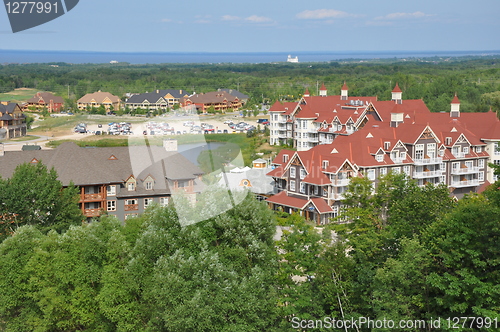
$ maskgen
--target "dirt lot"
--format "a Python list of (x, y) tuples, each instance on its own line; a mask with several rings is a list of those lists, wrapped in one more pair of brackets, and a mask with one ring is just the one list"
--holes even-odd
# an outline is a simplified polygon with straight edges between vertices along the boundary
[[(201, 126), (202, 122), (212, 126), (215, 131), (227, 129), (230, 134), (232, 131), (224, 121), (230, 120), (236, 123), (242, 121), (253, 125), (257, 127), (257, 118), (263, 118), (264, 116), (247, 118), (243, 118), (235, 114), (231, 114), (223, 116), (171, 116), (151, 118), (122, 117), (110, 116), (95, 116), (89, 115), (85, 119), (72, 117), (67, 117), (58, 120), (57, 124), (52, 127), (30, 131), (29, 135), (37, 135), (39, 138), (33, 140), (19, 141), (4, 141), (5, 151), (19, 151), (26, 144), (34, 144), (41, 145), (43, 149), (47, 148), (44, 144), (51, 140), (62, 140), (69, 139), (74, 140), (87, 139), (98, 139), (110, 136), (99, 136), (94, 134), (95, 131), (103, 131), (107, 133), (109, 123), (114, 122), (120, 123), (121, 122), (131, 123), (132, 136), (142, 136), (145, 129), (151, 135), (147, 125), (155, 122), (156, 124), (167, 123), (174, 128), (175, 133), (179, 132), (189, 134), (191, 126), (185, 126), (184, 123), (190, 121), (194, 122), (194, 126)], [(88, 132), (84, 134), (76, 133), (72, 129), (80, 122), (86, 123)], [(114, 135), (119, 138), (127, 137), (120, 135)], [(33, 124), (36, 126), (37, 122)]]

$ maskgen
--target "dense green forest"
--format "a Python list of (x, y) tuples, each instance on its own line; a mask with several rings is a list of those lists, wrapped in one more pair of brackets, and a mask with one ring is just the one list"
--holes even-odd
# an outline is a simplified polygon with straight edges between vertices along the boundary
[[(60, 199), (53, 193), (60, 193), (51, 172), (41, 166), (25, 165), (17, 170), (17, 180), (9, 183), (13, 191), (16, 185), (22, 187), (21, 174), (34, 174), (28, 179), (53, 184), (45, 192), (48, 197), (39, 197), (32, 191), (24, 192), (21, 204), (26, 210), (26, 217), (19, 220), (19, 225), (9, 225), (12, 234), (5, 235), (0, 250), (0, 331), (328, 331), (336, 329), (354, 331), (442, 331), (499, 330), (500, 319), (500, 182), (495, 183), (482, 194), (472, 194), (457, 202), (449, 197), (446, 186), (419, 186), (403, 174), (389, 174), (382, 178), (375, 194), (366, 179), (353, 179), (346, 194), (344, 216), (319, 231), (298, 216), (275, 212), (249, 194), (244, 201), (228, 211), (204, 221), (182, 227), (177, 216), (175, 204), (163, 208), (153, 206), (141, 217), (129, 219), (123, 224), (113, 217), (104, 216), (98, 221), (83, 224), (65, 219), (46, 221), (30, 217), (41, 215), (37, 199), (50, 206)], [(223, 204), (227, 193), (211, 190), (202, 194), (199, 202)], [(281, 238), (274, 238), (277, 224), (283, 226)], [(350, 322), (350, 328), (340, 327), (339, 322)], [(201, 206), (195, 206), (193, 211), (203, 211)], [(75, 215), (66, 210), (68, 218)]]
[(288, 63), (262, 64), (185, 64), (133, 65), (125, 63), (115, 64), (12, 64), (0, 66), (0, 93), (23, 87), (55, 92), (72, 103), (85, 94), (100, 90), (107, 91), (124, 98), (126, 93), (139, 93), (161, 89), (183, 89), (189, 92), (207, 92), (222, 88), (236, 89), (249, 95), (252, 103), (272, 103), (277, 100), (297, 100), (307, 87), (312, 94), (317, 94), (319, 86), (324, 83), (331, 94), (339, 94), (344, 80), (349, 85), (349, 96), (378, 96), (379, 100), (390, 100), (392, 87), (398, 82), (404, 94), (404, 99), (423, 99), (432, 111), (448, 111), (450, 101), (456, 92), (462, 102), (461, 111), (486, 111), (491, 107), (496, 111), (500, 109), (500, 57), (490, 57), (441, 59), (435, 58), (403, 61), (399, 59), (380, 61), (361, 61), (309, 63), (292, 64)]

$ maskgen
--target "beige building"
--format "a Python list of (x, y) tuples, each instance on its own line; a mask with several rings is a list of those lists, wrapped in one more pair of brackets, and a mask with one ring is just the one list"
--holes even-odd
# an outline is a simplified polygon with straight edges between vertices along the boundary
[(115, 96), (108, 92), (103, 92), (100, 91), (85, 95), (77, 101), (77, 106), (79, 110), (84, 110), (88, 107), (92, 107), (97, 108), (103, 105), (108, 111), (112, 106), (114, 110), (120, 109), (121, 105), (121, 101), (119, 97)]

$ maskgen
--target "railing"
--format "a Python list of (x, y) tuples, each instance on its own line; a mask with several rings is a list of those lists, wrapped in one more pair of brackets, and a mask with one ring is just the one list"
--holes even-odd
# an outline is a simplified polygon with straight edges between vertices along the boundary
[(455, 152), (457, 153), (452, 153), (454, 157), (459, 158), (465, 158), (466, 154), (467, 153), (461, 152)]
[(394, 163), (399, 164), (399, 163), (403, 163), (406, 158), (395, 158), (391, 157), (391, 159)]
[(472, 180), (456, 181), (452, 181), (450, 185), (452, 187), (458, 188), (460, 187), (464, 187), (477, 186), (481, 183), (478, 182), (480, 181), (476, 179)]
[(124, 206), (124, 210), (127, 211), (133, 211), (138, 210), (138, 204), (125, 204)]
[(98, 209), (84, 209), (84, 213), (85, 217), (96, 217), (100, 216), (100, 208), (96, 208)]
[(434, 158), (418, 159), (414, 159), (414, 164), (417, 165), (424, 165), (435, 164), (439, 164), (442, 162), (442, 158), (438, 157), (439, 158)]
[(416, 179), (423, 178), (427, 178), (438, 177), (442, 175), (443, 173), (443, 172), (439, 170), (440, 171), (433, 171), (415, 172), (413, 174), (413, 178), (418, 178)]
[(451, 170), (451, 174), (470, 174), (479, 173), (480, 171), (479, 167), (468, 167), (464, 168), (456, 168)]
[(103, 200), (104, 197), (103, 196), (101, 193), (95, 193), (93, 194), (84, 194), (84, 200), (88, 201), (89, 200)]
[(337, 187), (342, 187), (346, 186), (350, 183), (350, 179), (333, 179), (332, 182), (332, 186)]
[(319, 138), (317, 137), (308, 137), (308, 142), (314, 143), (318, 143), (319, 142)]

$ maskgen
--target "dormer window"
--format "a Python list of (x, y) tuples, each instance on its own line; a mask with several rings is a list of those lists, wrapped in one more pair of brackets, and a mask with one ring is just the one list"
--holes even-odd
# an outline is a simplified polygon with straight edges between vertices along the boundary
[(328, 167), (329, 163), (329, 161), (327, 160), (323, 160), (322, 163), (322, 168), (325, 169)]
[(130, 176), (128, 180), (126, 182), (126, 186), (128, 191), (135, 191), (136, 189), (136, 181), (134, 177), (132, 176)]
[(153, 188), (153, 182), (151, 181), (146, 181), (145, 184), (145, 189), (148, 190), (152, 190)]
[(389, 150), (391, 143), (389, 142), (384, 142), (384, 150)]
[(288, 162), (289, 157), (286, 153), (284, 156), (283, 154), (283, 162), (286, 162), (284, 163)]
[(375, 156), (377, 162), (381, 162), (383, 161), (383, 157), (385, 157), (381, 154), (379, 154)]

